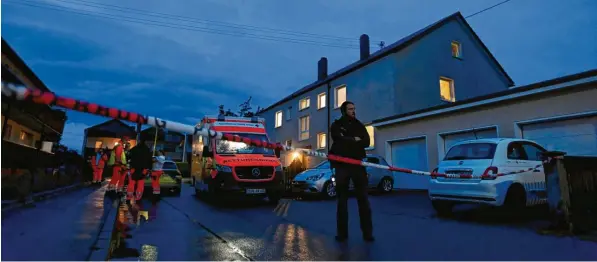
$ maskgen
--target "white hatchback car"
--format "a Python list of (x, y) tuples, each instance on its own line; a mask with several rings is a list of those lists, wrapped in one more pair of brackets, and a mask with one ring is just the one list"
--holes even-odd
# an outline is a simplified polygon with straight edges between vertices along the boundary
[[(489, 139), (470, 140), (458, 143), (451, 147), (434, 172), (449, 174), (461, 174), (472, 175), (472, 178), (451, 178), (439, 177), (430, 179), (428, 194), (434, 208), (438, 214), (449, 214), (456, 203), (475, 203), (496, 206), (505, 206), (518, 209), (547, 202), (545, 175), (543, 170), (541, 153), (547, 151), (542, 147), (533, 141), (521, 139), (495, 138)], [(516, 174), (500, 176), (494, 176), (498, 174), (503, 174), (516, 171)]]

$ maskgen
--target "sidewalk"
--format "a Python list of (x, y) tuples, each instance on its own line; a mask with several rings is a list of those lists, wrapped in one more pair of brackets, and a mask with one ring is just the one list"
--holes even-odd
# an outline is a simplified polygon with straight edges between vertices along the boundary
[(2, 200), (2, 211), (8, 211), (17, 208), (22, 207), (28, 204), (39, 202), (56, 196), (79, 189), (88, 186), (92, 183), (88, 182), (77, 184), (46, 191), (41, 192), (33, 194), (27, 202), (28, 203), (23, 203), (16, 200)]
[(85, 188), (64, 196), (41, 202), (33, 209), (19, 209), (9, 213), (2, 220), (2, 260), (29, 260), (44, 261), (65, 260), (70, 261), (75, 260), (80, 261), (87, 260), (99, 234), (100, 229), (113, 201), (104, 197), (105, 187), (97, 189), (93, 188)]

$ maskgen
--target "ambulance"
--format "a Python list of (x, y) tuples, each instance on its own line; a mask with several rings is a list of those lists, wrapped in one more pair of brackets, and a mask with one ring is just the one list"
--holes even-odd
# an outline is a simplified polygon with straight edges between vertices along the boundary
[[(285, 190), (282, 168), (279, 158), (280, 152), (272, 149), (250, 146), (240, 142), (228, 141), (198, 134), (193, 137), (193, 150), (191, 168), (192, 182), (197, 196), (205, 196), (211, 200), (219, 200), (223, 198), (234, 197), (267, 198), (270, 202), (277, 203)], [(205, 116), (201, 121), (200, 126), (215, 131), (263, 141), (269, 141), (265, 128), (265, 119), (256, 117), (248, 118), (217, 115), (219, 116)]]

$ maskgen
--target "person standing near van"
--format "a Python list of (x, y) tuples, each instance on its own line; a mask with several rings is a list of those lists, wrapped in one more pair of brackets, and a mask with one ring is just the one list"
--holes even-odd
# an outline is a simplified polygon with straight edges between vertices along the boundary
[(153, 165), (151, 173), (151, 178), (153, 193), (154, 196), (157, 197), (160, 195), (160, 178), (163, 173), (163, 165), (166, 161), (164, 151), (162, 150), (158, 150), (156, 155), (153, 160)]
[[(367, 190), (368, 181), (365, 167), (358, 165), (347, 164), (330, 160), (331, 168), (335, 169), (335, 173), (337, 197), (337, 231), (336, 240), (343, 243), (348, 237), (348, 196), (350, 179), (353, 182), (359, 209), (360, 225), (362, 231), (363, 239), (369, 242), (374, 241), (371, 210)], [(366, 156), (365, 148), (369, 147), (370, 141), (369, 135), (365, 127), (356, 117), (355, 104), (349, 101), (345, 101), (341, 106), (342, 117), (333, 122), (330, 129), (333, 142), (330, 152), (330, 154), (353, 159), (360, 161)]]
[(152, 157), (150, 149), (146, 145), (145, 141), (141, 140), (139, 144), (138, 144), (130, 150), (130, 170), (129, 183), (127, 187), (127, 200), (130, 201), (135, 200), (140, 201), (143, 195), (144, 187), (144, 182), (145, 178), (149, 171), (152, 167)]

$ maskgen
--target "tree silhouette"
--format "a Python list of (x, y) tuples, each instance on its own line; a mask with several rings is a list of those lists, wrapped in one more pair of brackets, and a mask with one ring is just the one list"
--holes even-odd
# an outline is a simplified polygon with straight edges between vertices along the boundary
[(230, 109), (225, 110), (225, 106), (223, 105), (219, 105), (218, 110), (219, 108), (219, 114), (221, 114), (227, 116), (232, 116), (251, 117), (257, 115), (261, 110), (262, 109), (258, 106), (256, 111), (250, 111), (253, 109), (251, 105), (251, 103), (252, 97), (249, 97), (245, 102), (241, 103), (238, 107), (238, 112), (236, 113), (234, 112)]

